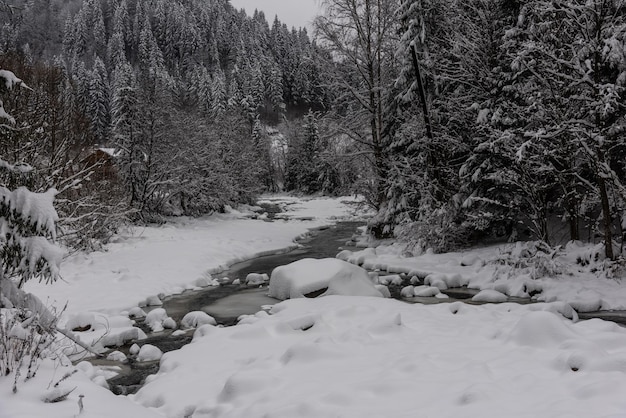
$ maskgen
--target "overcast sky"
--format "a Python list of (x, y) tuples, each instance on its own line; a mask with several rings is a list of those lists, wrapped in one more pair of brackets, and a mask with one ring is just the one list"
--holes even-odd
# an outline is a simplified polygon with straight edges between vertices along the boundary
[(255, 9), (262, 10), (265, 14), (266, 18), (271, 26), (275, 15), (278, 15), (279, 20), (290, 28), (293, 26), (298, 27), (306, 26), (310, 32), (311, 28), (311, 22), (318, 13), (319, 0), (231, 0), (231, 4), (238, 9), (244, 8), (249, 16), (253, 14)]

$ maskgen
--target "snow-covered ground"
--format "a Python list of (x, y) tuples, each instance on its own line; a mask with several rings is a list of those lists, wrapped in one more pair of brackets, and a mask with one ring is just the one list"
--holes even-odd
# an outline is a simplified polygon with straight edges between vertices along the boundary
[(151, 296), (179, 293), (186, 289), (211, 283), (211, 272), (224, 269), (237, 262), (255, 257), (262, 254), (295, 248), (294, 239), (304, 235), (310, 229), (334, 223), (339, 219), (354, 219), (355, 205), (341, 202), (358, 202), (353, 198), (330, 199), (322, 198), (305, 200), (292, 197), (268, 197), (261, 202), (278, 203), (286, 212), (280, 214), (280, 219), (269, 223), (262, 219), (250, 219), (250, 212), (233, 210), (227, 214), (218, 214), (198, 219), (190, 218), (174, 218), (164, 225), (155, 227), (136, 228), (116, 238), (114, 243), (107, 246), (106, 251), (74, 255), (62, 263), (61, 273), (62, 279), (50, 286), (32, 281), (28, 283), (26, 290), (35, 293), (45, 302), (61, 307), (68, 300), (67, 312), (71, 314), (88, 311), (114, 314), (132, 308)]
[[(604, 270), (603, 249), (602, 245), (586, 245), (579, 243), (570, 243), (552, 256), (536, 250), (536, 243), (530, 242), (485, 247), (466, 251), (441, 254), (426, 253), (415, 257), (405, 257), (403, 247), (398, 245), (387, 245), (355, 251), (345, 250), (338, 254), (338, 258), (360, 265), (369, 270), (380, 270), (380, 274), (403, 273), (425, 279), (425, 284), (442, 290), (463, 285), (474, 289), (494, 291), (482, 293), (492, 295), (495, 299), (506, 296), (528, 298), (532, 295), (535, 300), (545, 302), (561, 301), (567, 303), (580, 312), (604, 310), (626, 310), (626, 283), (619, 277), (607, 278), (608, 271)], [(537, 264), (530, 262), (539, 260)]]
[[(101, 386), (110, 373), (84, 362), (74, 366), (49, 360), (43, 363), (36, 378), (18, 384), (18, 393), (12, 394), (13, 379), (0, 379), (0, 418), (66, 417), (247, 417), (564, 417), (626, 418), (626, 329), (602, 320), (572, 321), (562, 315), (570, 314), (568, 302), (583, 310), (626, 307), (625, 286), (619, 280), (600, 278), (588, 266), (575, 265), (576, 258), (595, 257), (591, 248), (570, 247), (568, 252), (551, 258), (542, 271), (562, 271), (556, 278), (536, 277), (540, 272), (531, 268), (513, 276), (509, 264), (523, 265), (528, 247), (486, 248), (461, 253), (404, 258), (395, 246), (377, 248), (343, 252), (340, 258), (379, 271), (380, 283), (397, 279), (387, 273), (403, 273), (425, 279), (427, 287), (406, 288), (405, 293), (438, 295), (437, 290), (460, 283), (484, 290), (483, 298), (496, 300), (503, 294), (522, 296), (541, 291), (534, 297), (551, 302), (525, 305), (506, 303), (477, 306), (460, 303), (429, 305), (409, 304), (379, 297), (341, 296), (286, 300), (265, 311), (243, 318), (236, 327), (222, 328), (207, 323), (196, 330), (191, 344), (162, 356), (159, 370), (135, 396), (115, 396)], [(210, 282), (208, 272), (252, 256), (293, 246), (293, 240), (311, 228), (351, 216), (350, 208), (337, 199), (274, 198), (289, 210), (290, 221), (265, 222), (238, 212), (199, 219), (179, 219), (160, 227), (141, 228), (117, 239), (105, 252), (70, 256), (62, 265), (63, 280), (51, 286), (30, 283), (27, 290), (58, 306), (69, 302), (62, 322), (73, 326), (100, 320), (94, 335), (110, 329), (131, 329), (132, 323), (124, 314), (151, 296), (171, 293)], [(44, 397), (75, 388), (64, 402), (44, 403)], [(303, 263), (303, 276), (311, 277), (309, 263)], [(147, 347), (143, 355), (161, 355)], [(298, 276), (297, 267), (289, 273)]]

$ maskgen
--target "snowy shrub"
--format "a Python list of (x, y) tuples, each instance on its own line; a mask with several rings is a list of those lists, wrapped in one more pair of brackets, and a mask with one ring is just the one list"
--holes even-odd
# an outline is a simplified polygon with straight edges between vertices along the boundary
[(16, 392), (18, 379), (22, 376), (24, 369), (26, 373), (24, 377), (25, 381), (34, 377), (38, 370), (40, 361), (53, 355), (54, 336), (49, 330), (48, 324), (41, 324), (40, 316), (24, 309), (0, 309), (0, 377), (14, 374), (14, 380), (13, 391)]
[(429, 217), (428, 220), (408, 222), (401, 224), (395, 228), (395, 235), (400, 241), (405, 242), (407, 246), (407, 250), (415, 254), (420, 254), (431, 248), (436, 253), (443, 253), (453, 251), (467, 246), (469, 242), (469, 237), (473, 231), (463, 223), (456, 223), (445, 220), (445, 215)]
[(564, 273), (565, 267), (556, 258), (560, 251), (560, 247), (553, 248), (542, 241), (534, 241), (530, 242), (519, 242), (504, 249), (497, 258), (490, 262), (498, 266), (495, 271), (495, 276), (506, 276), (510, 274), (512, 270), (521, 270), (521, 272), (529, 274), (532, 279), (537, 279), (543, 277), (554, 277)]

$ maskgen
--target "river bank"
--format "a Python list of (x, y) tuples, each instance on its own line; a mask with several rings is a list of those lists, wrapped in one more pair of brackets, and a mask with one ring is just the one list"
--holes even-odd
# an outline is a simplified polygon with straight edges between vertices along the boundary
[[(611, 418), (626, 416), (623, 394), (626, 389), (626, 329), (599, 319), (576, 322), (563, 318), (565, 301), (524, 305), (505, 303), (477, 306), (460, 302), (427, 306), (371, 297), (332, 296), (316, 299), (289, 300), (244, 318), (234, 328), (203, 325), (188, 333), (192, 343), (166, 354), (158, 361), (160, 368), (134, 396), (115, 396), (102, 387), (112, 372), (83, 362), (74, 367), (65, 360), (45, 361), (35, 379), (20, 383), (17, 395), (10, 394), (12, 382), (0, 381), (0, 418), (78, 416), (78, 400), (85, 406), (81, 418), (120, 416), (216, 418), (237, 417), (396, 417), (420, 415), (436, 417), (538, 417), (577, 416)], [(91, 326), (80, 334), (87, 340), (95, 341), (134, 326), (127, 314), (141, 302), (161, 303), (166, 295), (209, 284), (216, 278), (208, 275), (234, 261), (293, 246), (293, 239), (309, 229), (352, 218), (351, 203), (341, 203), (341, 199), (316, 199), (309, 201), (286, 197), (282, 202), (292, 220), (268, 222), (265, 215), (251, 211), (230, 213), (199, 220), (184, 220), (121, 237), (106, 251), (67, 260), (64, 272), (66, 283), (30, 288), (46, 300), (70, 301), (64, 320)], [(415, 276), (428, 288), (453, 287), (453, 282), (482, 283), (483, 289), (502, 293), (523, 283), (529, 296), (549, 295), (559, 286), (566, 286), (568, 278), (508, 276), (488, 260), (503, 253), (494, 247), (450, 254), (409, 257), (391, 245), (370, 249), (349, 249), (341, 257), (378, 273), (380, 281), (393, 280), (390, 276), (401, 273), (406, 281)], [(579, 271), (575, 277), (608, 307), (620, 297), (620, 282)], [(56, 383), (74, 390), (63, 403), (45, 404), (40, 400)], [(583, 295), (582, 302), (591, 305), (579, 286), (564, 295)], [(503, 277), (487, 273), (499, 271)]]

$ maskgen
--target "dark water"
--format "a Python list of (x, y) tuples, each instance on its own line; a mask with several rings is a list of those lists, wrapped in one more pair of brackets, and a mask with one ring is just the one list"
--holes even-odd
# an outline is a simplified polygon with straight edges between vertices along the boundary
[[(162, 306), (178, 324), (186, 313), (194, 311), (205, 311), (215, 318), (218, 324), (225, 326), (235, 325), (238, 317), (244, 314), (253, 314), (261, 310), (263, 306), (280, 302), (267, 296), (267, 286), (249, 288), (245, 285), (233, 285), (232, 280), (239, 279), (243, 284), (248, 273), (270, 274), (275, 267), (287, 264), (305, 258), (323, 258), (334, 257), (344, 247), (354, 249), (355, 239), (360, 222), (340, 222), (333, 226), (312, 230), (307, 237), (297, 241), (303, 247), (286, 253), (260, 257), (234, 265), (215, 277), (227, 278), (232, 282), (216, 287), (211, 287), (197, 291), (188, 291), (165, 298)], [(117, 394), (132, 394), (138, 390), (147, 376), (158, 371), (158, 362), (138, 363), (129, 358), (129, 363), (122, 366), (122, 373), (108, 381), (112, 391)], [(174, 336), (169, 331), (153, 334), (138, 320), (138, 324), (149, 336), (146, 340), (137, 341), (139, 345), (150, 344), (158, 347), (164, 352), (179, 349), (191, 341), (193, 331)], [(120, 365), (96, 359), (93, 363), (103, 366)], [(117, 349), (127, 354), (131, 343)]]
[[(238, 317), (243, 314), (252, 314), (259, 311), (263, 305), (269, 305), (279, 302), (266, 296), (267, 288), (263, 287), (248, 288), (244, 285), (225, 284), (218, 287), (213, 287), (198, 291), (189, 291), (181, 294), (168, 297), (163, 302), (163, 306), (171, 317), (179, 322), (186, 313), (193, 311), (205, 311), (215, 318), (220, 325), (231, 325), (236, 323)], [(334, 258), (342, 248), (354, 245), (354, 237), (362, 223), (354, 222), (340, 222), (333, 226), (311, 231), (310, 236), (297, 242), (304, 247), (286, 253), (264, 256), (235, 264), (217, 276), (229, 278), (231, 282), (237, 278), (243, 284), (249, 273), (271, 274), (272, 270), (276, 267), (294, 262), (303, 258)], [(215, 309), (211, 309), (215, 304), (220, 305)]]

